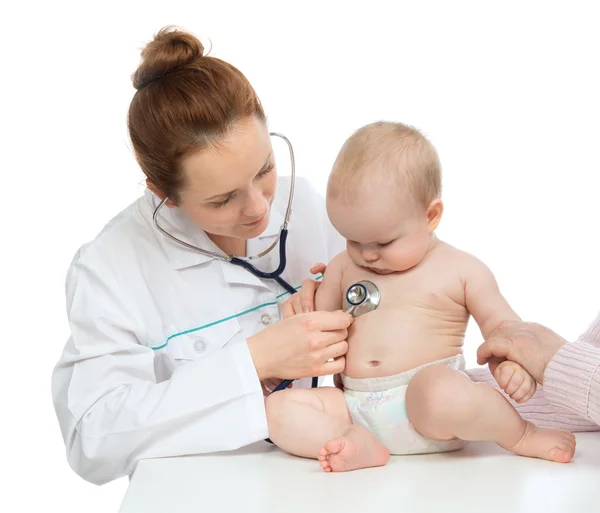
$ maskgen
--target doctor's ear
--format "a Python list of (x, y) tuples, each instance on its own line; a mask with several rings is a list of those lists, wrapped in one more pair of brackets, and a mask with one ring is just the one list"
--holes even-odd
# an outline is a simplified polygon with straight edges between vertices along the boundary
[[(148, 179), (146, 179), (146, 184), (148, 188), (153, 193), (162, 201), (165, 197), (164, 193), (160, 190)], [(170, 199), (169, 198), (165, 204), (168, 208), (175, 208), (176, 206), (174, 202)]]
[(438, 198), (434, 200), (428, 205), (426, 214), (428, 223), (428, 227), (430, 232), (431, 233), (436, 230), (440, 223), (443, 212), (443, 204), (442, 200)]

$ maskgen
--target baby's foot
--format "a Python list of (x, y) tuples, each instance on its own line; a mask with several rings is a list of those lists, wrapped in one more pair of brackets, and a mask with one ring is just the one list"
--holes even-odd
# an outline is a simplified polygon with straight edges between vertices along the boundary
[(318, 458), (323, 470), (327, 472), (336, 471), (348, 471), (368, 467), (383, 466), (388, 462), (390, 455), (388, 449), (380, 443), (376, 437), (368, 431), (362, 427), (354, 425), (350, 427), (343, 437), (328, 441), (318, 454)]
[(575, 451), (576, 441), (575, 436), (567, 430), (538, 427), (527, 421), (525, 431), (519, 440), (514, 446), (505, 448), (520, 455), (539, 458), (551, 461), (565, 463), (571, 460)]

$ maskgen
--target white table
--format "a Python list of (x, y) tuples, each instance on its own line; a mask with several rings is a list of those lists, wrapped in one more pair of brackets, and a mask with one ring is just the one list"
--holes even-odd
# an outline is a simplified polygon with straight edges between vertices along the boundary
[(344, 473), (323, 473), (316, 461), (292, 457), (265, 443), (260, 443), (235, 452), (207, 455), (142, 461), (136, 468), (119, 513), (164, 513), (211, 512), (262, 513), (421, 513), (496, 513), (555, 513), (600, 513), (600, 433), (577, 434), (577, 454), (570, 464), (560, 464), (515, 456), (489, 443), (472, 443), (462, 451), (444, 454), (393, 457), (387, 466)]

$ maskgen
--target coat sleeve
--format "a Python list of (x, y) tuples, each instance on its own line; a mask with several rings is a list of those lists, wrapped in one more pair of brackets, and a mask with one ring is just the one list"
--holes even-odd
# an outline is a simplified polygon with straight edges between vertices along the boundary
[(52, 374), (52, 396), (65, 444), (69, 464), (83, 479), (99, 485), (131, 473), (140, 459), (203, 453), (235, 449), (267, 437), (268, 433), (262, 392), (246, 341), (226, 346), (204, 359), (191, 362), (176, 368), (170, 379), (158, 383), (154, 368), (154, 351), (141, 343), (136, 333), (143, 320), (132, 309), (117, 280), (97, 266), (83, 265), (75, 259), (67, 276), (67, 312), (72, 333)]

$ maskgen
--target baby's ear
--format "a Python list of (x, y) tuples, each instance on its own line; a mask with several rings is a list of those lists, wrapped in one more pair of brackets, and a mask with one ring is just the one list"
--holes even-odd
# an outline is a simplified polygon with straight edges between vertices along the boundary
[(426, 214), (430, 233), (435, 231), (439, 225), (443, 212), (443, 203), (440, 198), (435, 199), (428, 205)]

